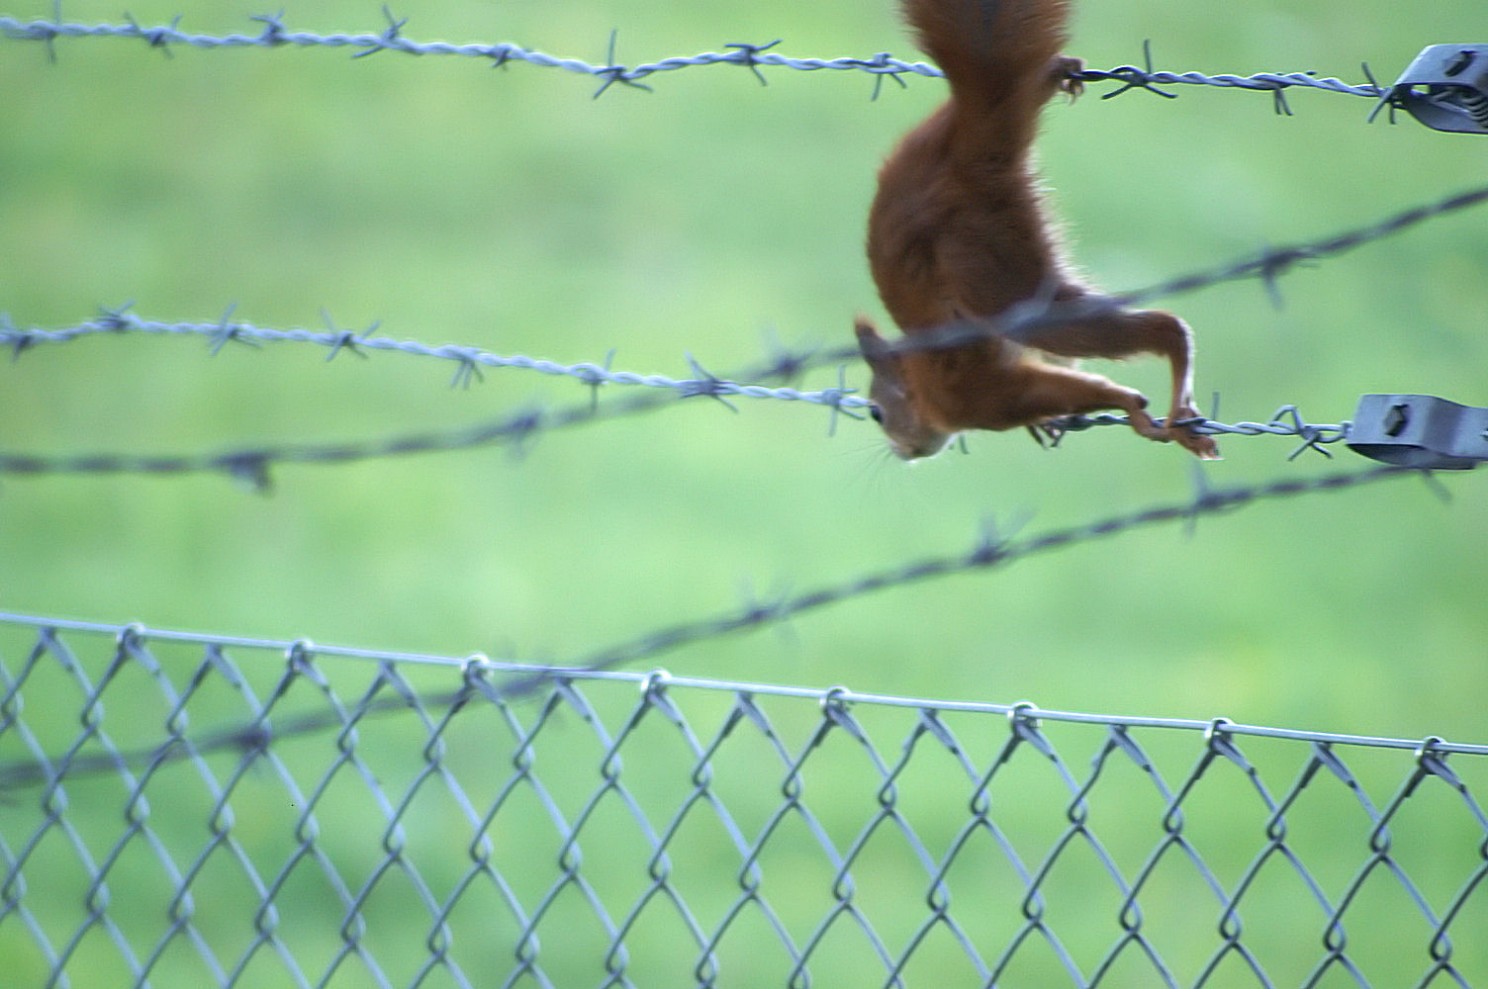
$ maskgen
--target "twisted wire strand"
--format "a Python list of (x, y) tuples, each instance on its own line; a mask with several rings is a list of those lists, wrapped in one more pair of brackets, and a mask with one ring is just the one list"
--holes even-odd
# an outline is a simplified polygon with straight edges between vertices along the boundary
[[(652, 387), (600, 404), (596, 396), (588, 402), (547, 409), (531, 407), (463, 428), (404, 434), (363, 442), (319, 444), (284, 444), (236, 449), (218, 453), (151, 456), (139, 456), (110, 453), (63, 457), (0, 453), (0, 474), (153, 474), (224, 473), (257, 491), (271, 490), (270, 467), (285, 464), (331, 465), (417, 454), (506, 446), (521, 450), (539, 434), (611, 418), (618, 418), (652, 411), (686, 398), (710, 397), (736, 412), (728, 396), (746, 395), (787, 399), (794, 389), (768, 389), (759, 384), (741, 385), (708, 374), (693, 362), (702, 377), (677, 382), (674, 389), (652, 381)], [(831, 406), (834, 421), (838, 413), (858, 417), (851, 407), (845, 407), (851, 389), (841, 388), (812, 393), (799, 393), (798, 400)], [(797, 372), (797, 365), (787, 359), (746, 373), (754, 383)]]
[[(214, 453), (151, 456), (104, 453), (69, 457), (0, 453), (0, 474), (31, 476), (73, 474), (171, 475), (223, 473), (259, 492), (272, 490), (271, 467), (294, 464), (327, 466), (419, 454), (452, 452), (498, 446), (523, 447), (540, 434), (594, 422), (653, 411), (676, 402), (680, 396), (664, 392), (640, 393), (605, 405), (587, 403), (548, 409), (535, 408), (458, 429), (405, 434), (361, 443), (285, 444), (242, 448)], [(1272, 421), (1227, 423), (1201, 417), (1183, 421), (1194, 431), (1213, 435), (1290, 437), (1304, 441), (1289, 458), (1345, 440), (1351, 423), (1317, 424), (1302, 419), (1295, 406), (1284, 406)], [(1047, 424), (1055, 435), (1102, 426), (1128, 424), (1125, 415), (1071, 416)], [(851, 415), (865, 400), (844, 394), (832, 411)], [(830, 405), (826, 392), (806, 401)], [(724, 401), (720, 395), (701, 390), (696, 395), (709, 394)], [(711, 383), (699, 382), (699, 389), (711, 389)]]
[[(267, 328), (231, 319), (231, 312), (216, 322), (152, 320), (134, 314), (129, 305), (102, 309), (96, 318), (55, 330), (36, 328), (18, 329), (0, 313), (0, 348), (11, 349), (13, 361), (37, 345), (69, 343), (90, 337), (133, 334), (206, 338), (213, 356), (218, 355), (229, 341), (254, 346), (263, 343), (296, 343), (317, 345), (327, 349), (327, 363), (345, 351), (364, 358), (373, 351), (452, 361), (458, 365), (450, 384), (461, 387), (482, 379), (482, 368), (529, 371), (545, 375), (572, 378), (597, 389), (600, 385), (629, 386), (669, 390), (687, 398), (705, 388), (718, 397), (742, 397), (855, 407), (868, 404), (864, 400), (837, 399), (835, 390), (807, 391), (713, 378), (692, 357), (688, 358), (697, 377), (682, 378), (612, 369), (613, 354), (603, 363), (585, 362), (567, 363), (521, 354), (499, 354), (460, 344), (429, 345), (418, 341), (373, 335), (380, 322), (361, 332), (339, 329), (326, 317), (328, 329), (320, 331), (297, 327), (285, 329)], [(782, 353), (779, 361), (804, 364), (811, 355)], [(758, 371), (759, 375), (769, 374), (767, 367)]]
[(1340, 94), (1379, 99), (1383, 94), (1382, 88), (1373, 83), (1351, 84), (1335, 77), (1321, 77), (1311, 72), (1259, 73), (1244, 76), (1233, 74), (1207, 74), (1195, 71), (1177, 72), (1127, 65), (1108, 70), (1083, 69), (1078, 75), (1085, 82), (1117, 81), (1130, 88), (1149, 88), (1162, 85), (1200, 85), (1221, 88), (1276, 92), (1291, 88), (1305, 88)]
[[(360, 334), (347, 330), (271, 329), (225, 319), (216, 323), (166, 322), (142, 318), (125, 307), (103, 310), (98, 318), (58, 330), (16, 329), (0, 317), (0, 347), (11, 347), (15, 359), (34, 346), (69, 342), (93, 336), (131, 333), (205, 337), (211, 341), (211, 351), (215, 356), (230, 339), (243, 343), (286, 342), (313, 344), (327, 348), (329, 361), (345, 350), (366, 357), (366, 351), (383, 351), (459, 362), (452, 385), (468, 385), (483, 367), (521, 370), (575, 379), (597, 390), (602, 385), (633, 386), (669, 391), (679, 398), (708, 395), (726, 403), (731, 398), (789, 401), (822, 406), (850, 416), (872, 404), (841, 383), (836, 387), (811, 391), (759, 383), (770, 378), (785, 378), (817, 363), (814, 351), (782, 351), (770, 362), (744, 375), (752, 384), (712, 376), (689, 356), (698, 377), (686, 378), (612, 370), (609, 365), (584, 362), (567, 364), (526, 355), (499, 355), (468, 346), (427, 344), (370, 335), (377, 325)], [(136, 458), (91, 456), (73, 459), (77, 471), (165, 473), (192, 470), (224, 470), (240, 474), (248, 464), (260, 469), (275, 461), (317, 462), (311, 448), (281, 448), (193, 458)], [(587, 417), (577, 407), (534, 422), (530, 411), (493, 423), (488, 430), (475, 429), (445, 434), (446, 446), (433, 437), (418, 445), (405, 437), (403, 452), (429, 452), (521, 440), (538, 431), (619, 415), (620, 410), (593, 408)], [(1205, 433), (1248, 436), (1267, 435), (1301, 438), (1305, 448), (1319, 449), (1347, 438), (1348, 424), (1318, 424), (1307, 422), (1296, 405), (1284, 405), (1266, 422), (1225, 423), (1208, 417), (1194, 421), (1193, 428)], [(1066, 416), (1049, 424), (1057, 435), (1103, 426), (1130, 424), (1125, 415)], [(64, 466), (53, 472), (33, 458), (0, 454), (0, 472), (27, 473), (70, 472)], [(367, 445), (361, 458), (342, 447), (325, 458), (334, 461), (374, 458), (385, 447)], [(627, 409), (636, 413), (656, 406), (648, 400)], [(834, 351), (834, 356), (856, 357), (855, 351)]]
[[(380, 31), (322, 33), (289, 28), (282, 14), (257, 15), (251, 19), (263, 26), (254, 33), (210, 34), (181, 30), (181, 14), (164, 24), (142, 25), (131, 19), (113, 23), (63, 22), (59, 10), (52, 19), (24, 20), (0, 15), (0, 34), (13, 40), (43, 43), (55, 61), (57, 40), (110, 39), (135, 40), (169, 53), (173, 45), (206, 50), (279, 47), (349, 49), (357, 59), (386, 51), (415, 56), (461, 57), (486, 62), (499, 67), (518, 62), (602, 79), (596, 97), (616, 84), (649, 90), (643, 79), (687, 68), (723, 65), (746, 67), (762, 83), (767, 82), (761, 68), (779, 68), (800, 71), (854, 71), (876, 76), (875, 97), (885, 77), (905, 86), (904, 76), (939, 78), (944, 74), (930, 63), (901, 59), (885, 51), (868, 57), (792, 57), (775, 50), (779, 39), (764, 44), (729, 43), (725, 52), (710, 51), (629, 65), (616, 62), (612, 34), (607, 62), (601, 64), (554, 55), (509, 42), (420, 42), (402, 34), (408, 18), (397, 18), (384, 7), (387, 26)], [(1379, 99), (1383, 91), (1372, 83), (1359, 85), (1307, 72), (1209, 75), (1198, 71), (1175, 72), (1125, 65), (1108, 70), (1086, 70), (1079, 75), (1086, 82), (1115, 81), (1123, 85), (1109, 96), (1135, 88), (1154, 90), (1160, 85), (1191, 85), (1279, 93), (1290, 88), (1303, 88)]]
[[(1253, 485), (1212, 488), (1200, 481), (1193, 497), (1023, 538), (1002, 536), (990, 522), (972, 547), (959, 553), (930, 557), (801, 594), (783, 596), (773, 601), (751, 602), (737, 611), (649, 632), (634, 639), (597, 650), (575, 665), (579, 670), (592, 672), (651, 661), (676, 649), (743, 631), (779, 624), (797, 616), (871, 594), (957, 574), (1000, 568), (1026, 558), (1164, 523), (1179, 521), (1191, 524), (1199, 518), (1270, 500), (1323, 492), (1347, 490), (1407, 475), (1435, 476), (1412, 468), (1386, 466), (1309, 478), (1290, 478)], [(501, 692), (512, 696), (530, 692), (551, 672), (508, 683)]]

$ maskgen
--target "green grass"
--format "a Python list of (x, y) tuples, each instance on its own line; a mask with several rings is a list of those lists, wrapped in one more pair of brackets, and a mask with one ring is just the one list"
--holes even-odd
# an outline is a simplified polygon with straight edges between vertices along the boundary
[[(720, 373), (761, 359), (772, 333), (792, 346), (846, 344), (853, 312), (881, 313), (861, 252), (876, 163), (944, 91), (923, 78), (869, 100), (873, 80), (858, 74), (768, 72), (769, 87), (727, 66), (660, 75), (651, 94), (617, 87), (593, 101), (594, 80), (530, 66), (310, 50), (163, 53), (120, 41), (58, 41), (55, 66), (41, 44), (0, 43), (0, 307), (20, 326), (63, 327), (130, 299), (147, 318), (213, 320), (229, 307), (256, 325), (319, 327), (323, 308), (343, 327), (538, 356), (685, 375), (685, 352)], [(739, 415), (702, 400), (540, 438), (523, 458), (494, 449), (333, 467), (283, 466), (266, 498), (217, 477), (0, 477), (0, 605), (12, 611), (394, 649), (564, 661), (662, 625), (737, 608), (745, 591), (803, 590), (971, 546), (987, 517), (1036, 533), (1190, 496), (1194, 464), (1120, 429), (1075, 436), (1050, 453), (1013, 434), (972, 436), (970, 452), (907, 468), (886, 459), (872, 424), (844, 421), (831, 439), (823, 409), (742, 402)], [(796, 620), (788, 633), (700, 644), (656, 659), (675, 673), (1138, 714), (1243, 720), (1339, 731), (1481, 741), (1488, 616), (1481, 599), (1488, 530), (1479, 477), (1446, 477), (1447, 504), (1413, 481), (1258, 506), (1197, 524), (1134, 532), (993, 571), (875, 595)], [(1266, 95), (1183, 86), (1176, 102), (1137, 92), (1106, 103), (1091, 96), (1048, 111), (1040, 156), (1079, 264), (1113, 291), (1352, 227), (1484, 182), (1485, 143), (1402, 123), (1365, 125), (1366, 99), (1296, 91), (1283, 118)], [(447, 388), (449, 367), (385, 354), (329, 362), (314, 348), (230, 346), (212, 360), (203, 341), (119, 338), (40, 348), (0, 367), (0, 449), (40, 453), (212, 451), (267, 442), (340, 441), (473, 423), (539, 402), (583, 402), (582, 385), (496, 370), (469, 391)], [(1226, 285), (1170, 302), (1197, 329), (1199, 395), (1221, 392), (1225, 419), (1263, 419), (1288, 402), (1316, 421), (1339, 422), (1366, 391), (1424, 392), (1484, 405), (1488, 241), (1481, 210), (1436, 221), (1285, 277), (1278, 309), (1257, 283)], [(1390, 79), (1427, 43), (1480, 38), (1481, 10), (1465, 0), (1427, 5), (1259, 2), (1235, 8), (1142, 3), (1081, 6), (1070, 50), (1100, 68), (1134, 60), (1151, 37), (1159, 67), (1237, 73), (1309, 69), (1359, 82), (1361, 59)], [(628, 63), (780, 37), (789, 55), (912, 53), (889, 5), (530, 3), (418, 5), (404, 33), (419, 40), (503, 40), (601, 62), (612, 27)], [(1220, 487), (1361, 465), (1348, 452), (1287, 462), (1288, 440), (1232, 438), (1205, 478)], [(292, 28), (375, 32), (385, 24), (375, 3), (288, 5)], [(250, 31), (259, 6), (238, 2), (185, 12), (188, 31)], [(67, 20), (114, 20), (116, 6), (71, 0)], [(130, 5), (140, 23), (167, 22), (180, 8), (153, 0)], [(1153, 393), (1162, 369), (1147, 361), (1115, 372)], [(26, 0), (11, 15), (50, 17), (50, 5)]]

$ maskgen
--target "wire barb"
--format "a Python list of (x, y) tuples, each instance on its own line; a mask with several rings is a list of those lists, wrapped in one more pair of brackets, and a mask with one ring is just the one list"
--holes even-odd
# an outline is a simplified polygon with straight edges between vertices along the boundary
[(738, 63), (747, 67), (762, 86), (768, 86), (768, 80), (760, 70), (758, 55), (779, 45), (783, 39), (777, 39), (764, 45), (757, 45), (746, 43), (727, 43), (724, 48), (737, 50), (739, 56)]
[(1167, 99), (1177, 99), (1177, 94), (1158, 89), (1153, 80), (1154, 67), (1152, 56), (1151, 39), (1143, 39), (1144, 69), (1131, 65), (1121, 66), (1106, 73), (1096, 72), (1081, 72), (1076, 75), (1082, 81), (1099, 81), (1110, 79), (1121, 81), (1123, 85), (1102, 95), (1102, 100), (1109, 100), (1120, 96), (1134, 89), (1141, 89)]
[(616, 62), (616, 50), (618, 29), (612, 29), (609, 41), (607, 65), (597, 68), (593, 74), (603, 78), (603, 82), (591, 97), (597, 99), (616, 83), (651, 92), (651, 87), (640, 82), (634, 71)]
[(400, 40), (401, 29), (409, 22), (407, 18), (395, 18), (387, 4), (383, 4), (381, 10), (389, 26), (378, 37), (379, 44), (357, 53), (351, 57), (361, 59), (396, 46)]

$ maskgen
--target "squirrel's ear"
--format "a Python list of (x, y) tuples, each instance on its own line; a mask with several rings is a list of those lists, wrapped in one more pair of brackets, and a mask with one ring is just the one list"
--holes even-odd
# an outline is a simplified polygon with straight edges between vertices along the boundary
[(872, 323), (864, 317), (859, 317), (855, 324), (855, 330), (861, 351), (871, 369), (875, 371), (896, 369), (899, 358), (890, 345), (878, 332)]

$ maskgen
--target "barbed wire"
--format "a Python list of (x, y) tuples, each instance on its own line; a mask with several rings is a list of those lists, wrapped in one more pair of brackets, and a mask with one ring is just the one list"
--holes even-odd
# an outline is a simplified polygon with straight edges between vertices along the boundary
[[(653, 411), (686, 398), (707, 396), (736, 411), (728, 397), (747, 395), (758, 397), (773, 391), (772, 397), (783, 399), (791, 389), (767, 389), (760, 385), (740, 385), (722, 378), (709, 376), (673, 382), (670, 387), (651, 380), (652, 389), (601, 404), (596, 397), (587, 402), (551, 408), (533, 406), (470, 426), (400, 435), (362, 442), (315, 444), (285, 444), (237, 449), (219, 453), (154, 456), (134, 456), (109, 453), (59, 457), (0, 453), (0, 472), (21, 475), (64, 474), (157, 474), (224, 473), (260, 492), (271, 489), (270, 467), (289, 464), (332, 465), (425, 453), (448, 452), (498, 446), (514, 447), (520, 452), (540, 434), (597, 421)], [(800, 400), (832, 406), (834, 421), (837, 414), (857, 415), (846, 403), (848, 388), (801, 394)], [(762, 369), (752, 374), (756, 382), (785, 371)], [(630, 384), (647, 384), (640, 375)]]
[[(731, 398), (767, 399), (817, 405), (852, 416), (872, 404), (845, 385), (845, 367), (839, 367), (839, 385), (818, 390), (766, 386), (762, 380), (791, 377), (818, 363), (816, 351), (780, 349), (773, 359), (744, 374), (749, 384), (710, 375), (689, 355), (695, 377), (685, 378), (612, 370), (613, 351), (604, 364), (585, 362), (567, 364), (526, 355), (501, 355), (466, 346), (426, 344), (371, 335), (379, 323), (360, 333), (337, 329), (327, 316), (328, 330), (262, 328), (225, 317), (216, 323), (158, 321), (138, 317), (127, 306), (103, 309), (97, 318), (59, 330), (17, 329), (0, 314), (0, 347), (11, 347), (14, 358), (38, 344), (59, 344), (94, 336), (132, 333), (205, 337), (214, 356), (228, 343), (288, 342), (318, 345), (328, 349), (327, 361), (346, 351), (365, 357), (368, 350), (456, 361), (459, 366), (450, 384), (463, 387), (481, 378), (480, 368), (515, 369), (575, 379), (596, 390), (589, 406), (560, 410), (535, 423), (529, 410), (480, 428), (432, 436), (416, 444), (410, 437), (366, 447), (358, 458), (347, 448), (281, 448), (197, 457), (156, 458), (89, 455), (72, 461), (79, 472), (160, 473), (219, 470), (256, 477), (255, 484), (267, 484), (264, 472), (271, 462), (318, 462), (322, 456), (333, 462), (387, 455), (394, 446), (407, 453), (458, 449), (526, 439), (539, 429), (556, 429), (619, 414), (596, 406), (600, 385), (634, 386), (669, 391), (678, 399), (706, 395), (728, 404)], [(1305, 441), (1291, 456), (1345, 440), (1348, 424), (1308, 423), (1296, 405), (1285, 405), (1265, 422), (1224, 423), (1208, 417), (1193, 421), (1194, 428), (1209, 434), (1294, 437)], [(1049, 425), (1056, 436), (1102, 426), (1130, 424), (1125, 415), (1065, 416)], [(25, 473), (68, 472), (62, 462), (38, 463), (36, 458), (0, 454), (0, 472)], [(642, 400), (623, 410), (632, 413), (658, 407), (662, 401)], [(856, 351), (843, 349), (832, 352), (837, 358), (856, 358)]]
[[(735, 611), (648, 631), (632, 639), (599, 648), (572, 662), (542, 665), (492, 660), (483, 655), (456, 658), (320, 646), (306, 639), (289, 642), (147, 630), (142, 625), (109, 626), (98, 623), (42, 619), (0, 612), (0, 623), (29, 623), (60, 630), (112, 631), (125, 649), (152, 639), (201, 643), (214, 648), (278, 649), (297, 664), (317, 655), (417, 665), (460, 665), (466, 673), (460, 688), (423, 694), (400, 693), (368, 702), (367, 713), (387, 714), (412, 708), (458, 708), (482, 697), (499, 704), (527, 696), (547, 684), (578, 679), (629, 679), (643, 682), (705, 684), (711, 681), (672, 677), (666, 672), (632, 673), (618, 668), (650, 664), (677, 649), (789, 622), (797, 617), (871, 595), (946, 577), (1007, 567), (1027, 558), (1125, 534), (1138, 529), (1177, 522), (1193, 525), (1201, 518), (1272, 500), (1353, 489), (1407, 475), (1422, 477), (1443, 494), (1437, 475), (1410, 468), (1388, 466), (1302, 479), (1287, 479), (1246, 486), (1208, 487), (1200, 476), (1193, 497), (1024, 537), (998, 532), (994, 523), (986, 523), (973, 546), (960, 552), (929, 557), (798, 594), (785, 594), (768, 601), (750, 600)], [(144, 750), (116, 755), (74, 758), (69, 767), (69, 776), (147, 767), (220, 750), (263, 751), (274, 742), (341, 726), (342, 711), (285, 716), (274, 723), (231, 726)], [(1400, 748), (1419, 746), (1421, 742), (1237, 727), (1225, 720), (1224, 731), (1314, 741), (1336, 741)], [(1028, 704), (1028, 716), (1081, 722), (1184, 728), (1217, 727), (1213, 722), (1154, 719), (1104, 719), (1102, 715), (1045, 713)], [(44, 767), (26, 761), (0, 765), (0, 791), (46, 782)], [(935, 703), (937, 709), (1008, 712), (1009, 708), (970, 702)], [(758, 687), (761, 692), (812, 697), (809, 687)], [(1488, 755), (1488, 746), (1445, 746), (1442, 751), (1471, 751)], [(845, 687), (831, 691), (841, 701), (855, 698)]]
[[(326, 347), (329, 360), (342, 352), (389, 351), (458, 362), (454, 384), (478, 378), (481, 366), (512, 368), (574, 378), (595, 390), (589, 403), (551, 409), (530, 408), (471, 426), (388, 437), (365, 442), (266, 446), (211, 453), (141, 456), (106, 453), (67, 457), (0, 453), (0, 473), (27, 475), (79, 473), (116, 474), (226, 473), (264, 491), (270, 487), (269, 468), (276, 464), (337, 464), (406, 455), (529, 443), (539, 433), (658, 409), (678, 398), (710, 397), (735, 410), (730, 397), (784, 400), (823, 406), (831, 410), (830, 432), (841, 414), (856, 418), (868, 401), (852, 393), (841, 370), (837, 387), (813, 391), (767, 386), (766, 381), (789, 380), (808, 369), (860, 359), (856, 346), (802, 351), (782, 350), (763, 364), (732, 375), (716, 376), (688, 357), (695, 377), (681, 378), (611, 370), (607, 363), (566, 364), (522, 355), (502, 356), (468, 347), (437, 346), (373, 336), (377, 323), (360, 334), (329, 323), (326, 331), (264, 329), (231, 319), (231, 309), (218, 321), (168, 323), (137, 318), (127, 306), (103, 310), (98, 318), (62, 330), (19, 329), (7, 318), (0, 321), (0, 345), (10, 349), (14, 360), (38, 344), (58, 344), (98, 335), (134, 332), (204, 336), (215, 355), (230, 341), (297, 342)], [(1275, 299), (1279, 278), (1301, 264), (1321, 260), (1402, 232), (1414, 226), (1488, 201), (1488, 185), (1394, 214), (1382, 220), (1319, 240), (1270, 249), (1234, 262), (1171, 279), (1138, 291), (1066, 302), (1037, 297), (996, 318), (902, 339), (892, 346), (901, 351), (960, 346), (995, 333), (1024, 341), (1042, 324), (1094, 317), (1120, 307), (1143, 305), (1161, 297), (1184, 294), (1230, 281), (1261, 278)], [(1229, 435), (1298, 437), (1304, 442), (1291, 456), (1345, 439), (1349, 423), (1317, 424), (1304, 420), (1296, 404), (1286, 404), (1268, 422), (1225, 423), (1206, 417), (1186, 421), (1195, 431)], [(1123, 415), (1068, 417), (1053, 424), (1060, 433), (1126, 423)], [(604, 384), (643, 387), (668, 392), (599, 404), (598, 389)]]
[[(522, 451), (537, 435), (584, 424), (654, 411), (690, 396), (654, 392), (639, 394), (605, 404), (586, 403), (545, 409), (534, 407), (460, 429), (404, 434), (366, 442), (273, 445), (235, 449), (219, 453), (150, 456), (103, 453), (70, 457), (0, 453), (0, 474), (27, 476), (70, 474), (179, 475), (201, 473), (223, 473), (261, 493), (272, 489), (271, 467), (295, 464), (326, 466), (420, 454), (444, 453), (506, 445)], [(1345, 440), (1351, 423), (1319, 424), (1306, 421), (1296, 406), (1286, 405), (1270, 421), (1226, 423), (1202, 417), (1184, 420), (1189, 429), (1209, 435), (1291, 437), (1303, 441), (1288, 457), (1290, 460), (1311, 449), (1327, 455), (1325, 446)], [(1065, 433), (1129, 423), (1123, 415), (1069, 416), (1045, 424), (1058, 441)], [(727, 404), (724, 394), (738, 394), (732, 383), (714, 379), (697, 379), (693, 396), (710, 395)], [(854, 417), (863, 400), (844, 394), (832, 411)], [(815, 404), (830, 404), (822, 391)]]
[[(1409, 468), (1388, 466), (1308, 478), (1290, 478), (1248, 486), (1210, 487), (1198, 472), (1194, 497), (1022, 538), (999, 532), (995, 521), (987, 521), (973, 547), (962, 552), (930, 557), (801, 594), (785, 595), (766, 601), (752, 601), (733, 612), (649, 632), (632, 640), (595, 651), (576, 664), (580, 670), (591, 671), (649, 662), (677, 648), (743, 631), (784, 623), (796, 616), (886, 590), (898, 589), (928, 580), (1003, 567), (1030, 557), (1160, 524), (1180, 521), (1192, 525), (1200, 518), (1265, 501), (1315, 493), (1347, 490), (1410, 474), (1438, 483), (1434, 474)], [(540, 682), (540, 677), (509, 685), (501, 692), (511, 696), (529, 691)]]
[[(360, 332), (338, 328), (327, 313), (322, 314), (328, 329), (319, 331), (298, 327), (277, 330), (231, 319), (232, 308), (217, 322), (163, 321), (144, 318), (132, 312), (132, 302), (119, 307), (101, 308), (96, 318), (54, 331), (39, 328), (17, 329), (4, 314), (0, 314), (0, 348), (10, 348), (14, 360), (33, 347), (43, 344), (61, 344), (96, 336), (136, 334), (206, 338), (211, 356), (217, 356), (230, 341), (252, 346), (264, 343), (296, 343), (317, 345), (327, 350), (327, 363), (344, 352), (365, 358), (370, 350), (451, 361), (458, 365), (450, 384), (461, 388), (483, 379), (482, 368), (520, 370), (575, 379), (596, 390), (602, 385), (631, 386), (669, 390), (685, 398), (705, 389), (716, 398), (757, 398), (854, 408), (868, 405), (866, 400), (838, 397), (836, 390), (808, 391), (714, 378), (691, 355), (687, 356), (695, 377), (681, 378), (613, 369), (613, 350), (603, 363), (585, 362), (567, 363), (521, 354), (501, 355), (475, 347), (450, 344), (431, 345), (412, 340), (373, 335), (381, 321)], [(808, 352), (790, 353), (782, 350), (777, 360), (782, 364), (807, 366), (812, 355)], [(754, 373), (764, 377), (773, 371), (764, 366)], [(772, 373), (789, 374), (789, 367)]]
[[(782, 42), (725, 44), (726, 51), (709, 51), (630, 65), (616, 61), (616, 33), (611, 34), (604, 64), (550, 54), (509, 42), (450, 43), (417, 41), (402, 34), (409, 19), (395, 17), (387, 7), (382, 8), (387, 27), (380, 31), (322, 33), (289, 28), (282, 13), (256, 15), (250, 19), (262, 26), (254, 33), (208, 34), (181, 30), (182, 14), (163, 24), (141, 25), (131, 17), (116, 23), (63, 22), (59, 2), (51, 19), (24, 20), (0, 15), (0, 33), (13, 40), (42, 43), (55, 62), (57, 39), (132, 39), (169, 54), (173, 45), (206, 50), (280, 47), (350, 49), (355, 59), (386, 52), (417, 56), (462, 57), (501, 67), (517, 62), (601, 79), (596, 98), (617, 84), (649, 90), (643, 79), (681, 69), (723, 65), (747, 68), (761, 84), (767, 84), (764, 67), (804, 71), (849, 71), (873, 74), (875, 99), (885, 77), (905, 87), (904, 76), (943, 77), (941, 70), (927, 62), (904, 60), (884, 51), (868, 57), (791, 57), (774, 49)], [(1247, 75), (1160, 71), (1152, 69), (1149, 48), (1146, 67), (1124, 65), (1108, 70), (1086, 70), (1078, 75), (1084, 81), (1121, 83), (1108, 97), (1139, 88), (1168, 96), (1158, 86), (1193, 85), (1273, 93), (1279, 112), (1290, 113), (1282, 93), (1295, 87), (1379, 99), (1384, 91), (1374, 83), (1352, 84), (1310, 72), (1266, 73)]]

